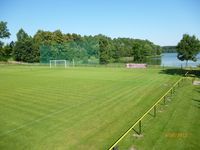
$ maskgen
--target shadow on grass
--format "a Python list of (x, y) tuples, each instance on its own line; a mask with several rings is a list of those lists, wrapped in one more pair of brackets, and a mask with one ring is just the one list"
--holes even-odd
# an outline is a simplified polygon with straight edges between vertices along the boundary
[(195, 91), (200, 93), (200, 87), (197, 87), (195, 90)]
[(176, 68), (168, 68), (170, 69), (165, 69), (160, 71), (161, 74), (176, 75), (180, 75), (184, 76), (187, 71), (187, 70)]
[(190, 74), (192, 74), (196, 76), (196, 77), (200, 77), (200, 70), (195, 70), (187, 69), (173, 68), (168, 68), (170, 69), (165, 69), (160, 72), (162, 74), (176, 75), (180, 75), (183, 76), (188, 72)]
[(198, 99), (191, 99), (196, 103), (193, 105), (200, 109), (200, 100)]
[(200, 69), (196, 70), (188, 70), (190, 75), (191, 74), (192, 74), (199, 78), (200, 78)]
[(151, 117), (155, 117), (155, 114), (149, 112), (148, 115), (153, 116)]

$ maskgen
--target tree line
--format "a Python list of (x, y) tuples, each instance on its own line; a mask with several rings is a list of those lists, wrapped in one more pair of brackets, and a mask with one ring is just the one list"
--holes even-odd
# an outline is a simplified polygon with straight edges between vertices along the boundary
[(176, 53), (177, 51), (177, 46), (162, 46), (163, 53)]
[[(65, 34), (58, 30), (54, 31), (54, 32), (39, 30), (32, 36), (28, 35), (23, 29), (20, 29), (16, 35), (18, 40), (5, 45), (1, 42), (0, 49), (0, 61), (6, 61), (11, 58), (17, 61), (30, 62), (28, 63), (39, 62), (40, 60), (40, 48), (45, 46), (60, 45), (65, 45), (65, 49), (68, 51), (69, 59), (76, 58), (84, 59), (86, 60), (92, 58), (99, 59), (99, 63), (104, 64), (116, 62), (128, 61), (141, 62), (144, 60), (146, 56), (161, 55), (162, 48), (147, 40), (143, 40), (130, 38), (111, 38), (101, 34), (93, 36), (82, 36), (78, 34), (72, 33), (74, 34), (68, 34), (70, 33)], [(9, 38), (10, 34), (7, 28), (7, 23), (0, 21), (1, 39), (5, 38)], [(74, 43), (78, 45), (77, 49), (69, 49), (69, 43)], [(67, 48), (66, 44), (68, 44), (68, 49)]]
[[(93, 36), (82, 36), (78, 34), (68, 34), (70, 33), (65, 34), (58, 30), (54, 31), (54, 32), (39, 30), (32, 36), (28, 35), (22, 28), (16, 33), (17, 39), (14, 43), (13, 41), (8, 44), (4, 44), (1, 40), (0, 43), (0, 61), (6, 61), (12, 59), (16, 61), (29, 62), (29, 63), (40, 62), (41, 57), (50, 54), (45, 53), (41, 53), (41, 48), (45, 49), (45, 48), (55, 52), (57, 52), (53, 54), (57, 56), (59, 51), (65, 51), (61, 54), (68, 60), (77, 59), (83, 59), (86, 63), (90, 59), (98, 59), (100, 64), (104, 64), (120, 62), (143, 62), (147, 56), (157, 56), (161, 54), (163, 50), (162, 46), (156, 45), (152, 42), (148, 40), (135, 39), (131, 38), (111, 38), (107, 36), (101, 34)], [(199, 40), (194, 36), (184, 34), (182, 39), (176, 47), (164, 47), (164, 49), (176, 49), (178, 53), (177, 58), (181, 60), (191, 60), (195, 61), (200, 48)], [(7, 22), (0, 21), (0, 40), (6, 38), (10, 38), (10, 33), (7, 27)]]

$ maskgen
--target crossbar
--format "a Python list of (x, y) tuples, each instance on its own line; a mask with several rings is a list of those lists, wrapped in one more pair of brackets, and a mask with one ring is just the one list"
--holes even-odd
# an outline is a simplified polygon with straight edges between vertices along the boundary
[(65, 68), (67, 67), (67, 61), (65, 60), (50, 60), (50, 68), (52, 68), (52, 62), (54, 62), (54, 66), (57, 66), (57, 62), (64, 62)]

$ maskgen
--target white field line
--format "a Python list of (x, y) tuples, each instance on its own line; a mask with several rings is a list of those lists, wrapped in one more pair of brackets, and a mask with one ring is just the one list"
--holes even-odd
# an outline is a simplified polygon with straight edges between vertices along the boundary
[(14, 132), (21, 129), (25, 128), (30, 125), (40, 122), (46, 119), (51, 117), (64, 111), (67, 109), (71, 109), (75, 107), (79, 106), (85, 103), (90, 102), (88, 101), (82, 103), (69, 107), (65, 107), (63, 108), (48, 114), (43, 116), (43, 117), (40, 118), (29, 122), (21, 125), (21, 126), (18, 127), (7, 131), (1, 134), (0, 135), (1, 136), (3, 136)]
[(86, 101), (84, 102), (70, 107), (66, 107), (66, 105), (62, 108), (58, 110), (43, 116), (43, 117), (37, 119), (21, 125), (22, 126), (18, 126), (18, 127), (7, 131), (2, 133), (0, 133), (0, 137), (3, 136), (10, 134), (16, 131), (21, 129), (26, 128), (26, 127), (36, 123), (38, 123), (57, 114), (58, 114), (66, 110), (73, 109), (71, 108), (77, 107), (83, 104), (85, 104), (91, 101), (93, 101), (93, 99), (92, 99), (88, 101)]

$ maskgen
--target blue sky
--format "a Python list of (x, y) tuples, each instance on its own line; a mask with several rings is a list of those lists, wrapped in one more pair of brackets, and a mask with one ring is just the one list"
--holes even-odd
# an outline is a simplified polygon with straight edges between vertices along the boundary
[(200, 0), (0, 0), (0, 20), (8, 22), (8, 28), (11, 33), (11, 37), (7, 41), (16, 40), (16, 34), (21, 27), (29, 34), (34, 35), (38, 29), (52, 31), (59, 29), (64, 33), (77, 33), (83, 35), (95, 35), (100, 33), (109, 36), (113, 38), (118, 37), (127, 37), (143, 39), (147, 39), (159, 45), (176, 45), (180, 40), (184, 33), (195, 35), (200, 39)]

